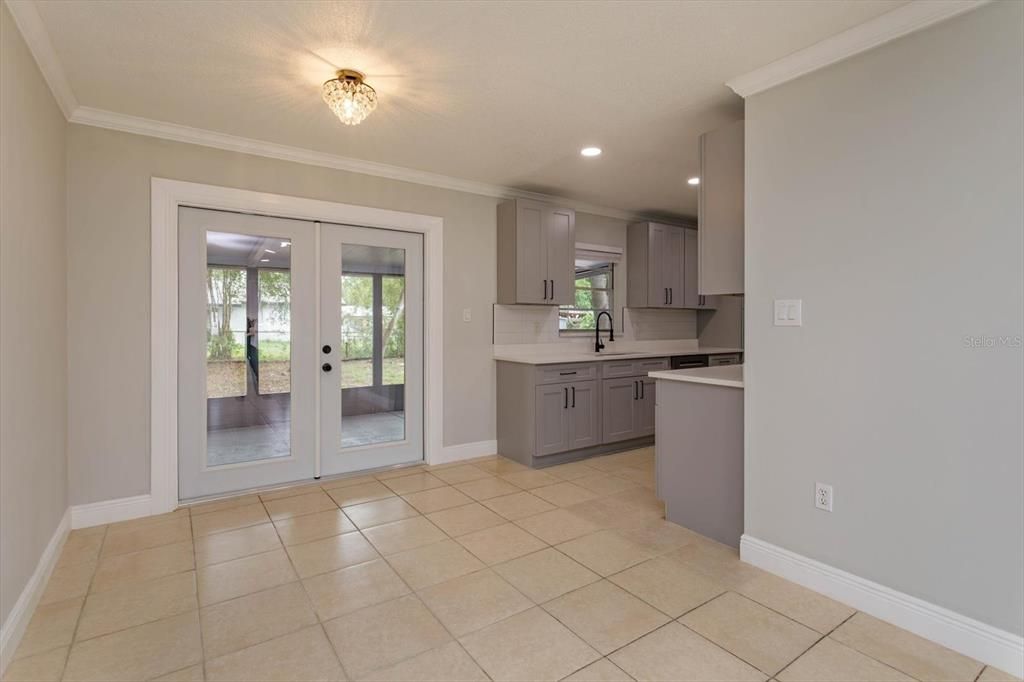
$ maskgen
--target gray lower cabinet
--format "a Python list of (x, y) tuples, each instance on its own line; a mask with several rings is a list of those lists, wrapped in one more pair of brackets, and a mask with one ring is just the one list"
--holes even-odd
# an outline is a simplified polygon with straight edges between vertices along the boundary
[(652, 444), (654, 430), (655, 383), (645, 375), (649, 372), (669, 368), (668, 358), (661, 358), (537, 366), (503, 361), (497, 362), (497, 421), (498, 453), (531, 466), (542, 465)]
[(642, 376), (635, 376), (628, 378), (606, 379), (602, 381), (602, 410), (603, 442), (607, 443), (627, 440), (655, 434), (655, 380)]
[(535, 417), (536, 443), (536, 456), (545, 456), (569, 450), (569, 426), (570, 416), (567, 409), (567, 396), (568, 386), (559, 384), (539, 386), (536, 389)]
[(600, 398), (598, 394), (598, 384), (595, 380), (571, 384), (570, 389), (570, 449), (576, 450), (601, 444), (601, 427)]
[(586, 381), (573, 383), (545, 385), (536, 387), (535, 417), (536, 431), (536, 456), (545, 456), (600, 444), (600, 416), (598, 412), (597, 381)]
[(656, 380), (649, 377), (642, 377), (640, 387), (641, 391), (640, 398), (637, 402), (637, 436), (645, 436), (655, 434), (656, 395)]

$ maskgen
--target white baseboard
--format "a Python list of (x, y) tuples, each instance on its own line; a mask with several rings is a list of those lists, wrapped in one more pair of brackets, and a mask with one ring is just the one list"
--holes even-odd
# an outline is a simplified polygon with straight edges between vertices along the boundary
[(965, 655), (1019, 677), (1024, 676), (1024, 638), (887, 587), (747, 535), (742, 535), (740, 549), (741, 560), (835, 599), (876, 617), (889, 622)]
[(71, 527), (75, 529), (88, 527), (143, 517), (153, 514), (151, 494), (145, 494), (136, 496), (103, 501), (94, 503), (72, 506), (70, 510), (71, 514)]
[(36, 568), (7, 617), (6, 621), (0, 627), (0, 676), (2, 676), (11, 660), (40, 599), (70, 531), (71, 512), (67, 509), (39, 559)]
[(433, 465), (444, 464), (496, 454), (497, 450), (497, 444), (496, 440), (487, 440), (450, 446), (445, 446), (439, 456), (431, 459), (429, 464)]

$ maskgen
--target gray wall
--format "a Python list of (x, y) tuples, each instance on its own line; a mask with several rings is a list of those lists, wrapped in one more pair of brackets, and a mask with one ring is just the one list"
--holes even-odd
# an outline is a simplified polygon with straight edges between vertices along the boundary
[[(1024, 540), (1022, 493), (1022, 347), (966, 348), (966, 336), (1021, 336), (1024, 301), (1022, 224), (1024, 64), (1022, 60), (1024, 2), (997, 2), (755, 96), (746, 101), (746, 264), (747, 406), (746, 533), (1019, 635), (1022, 631)], [(772, 327), (773, 298), (803, 298), (803, 328)], [(815, 481), (834, 485), (834, 513), (812, 507)]]
[[(72, 342), (69, 351), (69, 459), (72, 505), (149, 492), (149, 388), (150, 181), (153, 176), (434, 215), (444, 218), (444, 350), (445, 446), (494, 439), (494, 369), (491, 357), (491, 306), (495, 297), (494, 259), (496, 227), (496, 199), (352, 173), (302, 165), (78, 125), (70, 125), (68, 158), (69, 218), (68, 322)], [(472, 308), (473, 322), (462, 323), (462, 308)]]
[(64, 514), (67, 504), (66, 433), (66, 239), (66, 123), (11, 17), (5, 4), (0, 10), (0, 232), (0, 392), (0, 623), (6, 620)]

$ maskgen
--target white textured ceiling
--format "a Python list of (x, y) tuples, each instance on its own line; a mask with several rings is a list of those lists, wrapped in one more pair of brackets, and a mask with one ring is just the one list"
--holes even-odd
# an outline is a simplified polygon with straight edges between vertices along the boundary
[[(275, 2), (110, 1), (40, 2), (36, 5), (79, 103), (85, 106), (488, 183), (560, 195), (629, 211), (694, 216), (697, 193), (685, 180), (697, 172), (697, 135), (743, 116), (743, 101), (724, 86), (724, 82), (901, 5), (901, 0), (614, 2)], [(319, 85), (342, 67), (364, 71), (381, 98), (377, 111), (359, 127), (341, 126), (320, 99)], [(588, 144), (604, 148), (602, 157), (584, 160), (577, 151)]]

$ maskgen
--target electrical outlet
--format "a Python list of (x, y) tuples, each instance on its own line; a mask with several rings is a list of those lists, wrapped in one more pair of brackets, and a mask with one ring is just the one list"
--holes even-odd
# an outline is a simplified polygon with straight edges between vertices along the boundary
[(833, 489), (831, 485), (820, 483), (815, 483), (815, 507), (828, 512), (833, 512)]

